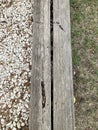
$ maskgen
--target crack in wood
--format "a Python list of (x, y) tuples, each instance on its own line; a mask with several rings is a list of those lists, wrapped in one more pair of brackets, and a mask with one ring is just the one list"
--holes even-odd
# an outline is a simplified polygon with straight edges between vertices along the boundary
[(53, 74), (53, 49), (54, 51), (53, 46), (53, 37), (54, 39), (53, 33), (54, 29), (54, 25), (53, 18), (54, 20), (53, 13), (53, 0), (50, 0), (51, 4), (50, 5), (50, 34), (51, 48), (51, 130), (54, 130), (54, 123), (53, 125), (54, 119), (54, 104), (53, 106), (54, 101), (53, 96), (54, 98), (53, 91), (53, 86), (54, 88), (53, 83), (53, 77), (54, 79)]
[(59, 23), (61, 22), (56, 21), (58, 22), (54, 22), (54, 24), (57, 24), (60, 28), (61, 30), (65, 32), (65, 31), (61, 24)]
[(53, 22), (52, 19), (50, 23), (52, 27), (54, 23), (55, 24), (59, 26), (61, 30), (65, 32), (64, 28), (63, 27), (60, 23), (61, 22), (55, 21), (57, 22)]
[(45, 108), (46, 102), (46, 101), (45, 88), (44, 81), (41, 81), (42, 93), (42, 108)]
[(60, 25), (59, 24), (60, 29), (65, 32), (64, 28)]

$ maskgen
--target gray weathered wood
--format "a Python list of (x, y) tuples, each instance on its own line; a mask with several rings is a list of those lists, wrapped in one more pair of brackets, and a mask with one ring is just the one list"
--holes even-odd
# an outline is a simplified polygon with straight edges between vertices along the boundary
[[(70, 11), (69, 0), (53, 0), (53, 67), (51, 66), (51, 48), (50, 27), (50, 22), (52, 19), (50, 19), (50, 4), (51, 0), (32, 0), (34, 5), (34, 15), (33, 20), (34, 18), (33, 33), (32, 55), (32, 68), (31, 89), (30, 110), (30, 120), (29, 129), (32, 130), (52, 130), (51, 124), (51, 120), (52, 121), (54, 129), (55, 130), (74, 130), (75, 125), (74, 116), (73, 94), (73, 90), (72, 69), (72, 62), (71, 51), (70, 24)], [(53, 119), (51, 119), (51, 110), (52, 106), (51, 101), (51, 88), (53, 87), (53, 102), (52, 100), (53, 106)], [(53, 77), (51, 77), (51, 70), (53, 69), (53, 73)], [(52, 87), (51, 85), (51, 81), (53, 81), (53, 85)]]
[(33, 33), (32, 58), (32, 70), (31, 87), (31, 91), (30, 108), (30, 120), (29, 129), (32, 130), (51, 130), (51, 71), (50, 66), (51, 68), (50, 59), (50, 0), (32, 0), (32, 1), (34, 5), (34, 15), (33, 20), (34, 18)]
[(73, 90), (72, 71), (72, 64), (71, 49), (70, 26), (70, 11), (69, 0), (53, 0), (54, 16), (54, 39), (53, 43), (54, 49), (53, 51), (54, 55), (53, 59), (54, 59), (53, 65), (54, 67), (53, 72), (54, 70), (54, 130), (74, 130), (74, 114), (73, 95)]

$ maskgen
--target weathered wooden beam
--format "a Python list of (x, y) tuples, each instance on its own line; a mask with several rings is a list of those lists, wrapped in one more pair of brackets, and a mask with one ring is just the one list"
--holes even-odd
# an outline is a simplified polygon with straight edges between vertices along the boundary
[(50, 0), (32, 0), (34, 5), (34, 15), (33, 19), (34, 19), (33, 30), (33, 34), (32, 53), (32, 69), (31, 86), (31, 90), (30, 109), (30, 120), (29, 129), (32, 130), (51, 130), (51, 74), (50, 49)]
[(34, 5), (33, 4), (34, 10), (34, 15), (33, 20), (34, 18), (33, 30), (33, 34), (32, 55), (32, 67), (31, 88), (30, 110), (30, 120), (29, 129), (32, 130), (74, 130), (75, 128), (74, 110), (73, 99), (73, 90), (72, 69), (71, 44), (70, 27), (70, 9), (69, 0), (32, 0)]
[(53, 36), (54, 34), (53, 40), (54, 38), (53, 45), (53, 66), (53, 74), (54, 80), (53, 78), (54, 83), (54, 87), (53, 85), (54, 90), (53, 95), (54, 93), (54, 130), (73, 130), (75, 129), (74, 120), (74, 114), (73, 95), (73, 89), (72, 70), (72, 64), (71, 49), (71, 45), (70, 26), (70, 9), (69, 0), (53, 0), (53, 16), (54, 24), (53, 29), (54, 27)]

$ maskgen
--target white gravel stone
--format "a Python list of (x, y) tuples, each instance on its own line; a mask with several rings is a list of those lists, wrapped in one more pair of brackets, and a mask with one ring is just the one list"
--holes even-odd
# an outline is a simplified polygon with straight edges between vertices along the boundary
[(19, 121), (18, 120), (17, 116), (15, 119), (15, 122)]
[(17, 128), (20, 129), (21, 127), (20, 123), (18, 121), (17, 123)]
[(11, 104), (8, 104), (8, 107), (11, 108)]
[(13, 129), (13, 130), (17, 130), (14, 126)]
[(4, 124), (5, 122), (5, 120), (3, 119), (1, 119), (1, 124)]
[(16, 122), (13, 122), (13, 126), (16, 126)]
[(22, 122), (21, 125), (22, 126), (26, 125)]
[(11, 122), (6, 125), (9, 129), (11, 126), (12, 122)]
[(11, 130), (13, 128), (13, 124), (11, 124), (10, 126)]

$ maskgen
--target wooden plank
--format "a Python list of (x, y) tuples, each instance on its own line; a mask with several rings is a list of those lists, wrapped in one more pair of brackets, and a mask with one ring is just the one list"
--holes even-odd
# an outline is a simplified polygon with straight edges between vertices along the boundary
[(29, 129), (32, 130), (51, 130), (51, 71), (50, 66), (51, 68), (50, 57), (50, 0), (32, 0), (32, 2), (34, 6), (34, 17), (33, 34), (32, 53), (32, 71), (31, 86), (31, 90), (30, 107), (30, 120)]
[(72, 64), (71, 49), (70, 26), (70, 11), (69, 0), (53, 0), (54, 18), (54, 41), (53, 45), (54, 49), (53, 52), (54, 56), (53, 57), (54, 61), (53, 65), (54, 69), (53, 71), (54, 75), (54, 130), (74, 130), (74, 114), (73, 95), (73, 90), (72, 71)]

